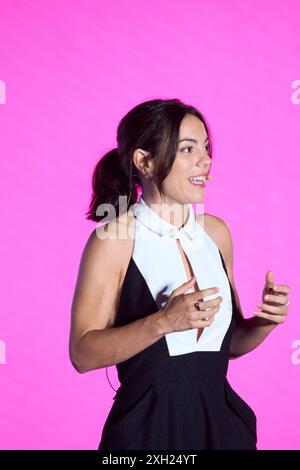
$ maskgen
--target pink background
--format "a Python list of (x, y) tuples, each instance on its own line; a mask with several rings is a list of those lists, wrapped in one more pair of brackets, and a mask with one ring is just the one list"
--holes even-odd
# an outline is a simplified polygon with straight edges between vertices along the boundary
[[(292, 343), (300, 339), (299, 320), (299, 212), (298, 208), (300, 179), (299, 140), (300, 101), (292, 97), (292, 83), (299, 78), (300, 30), (300, 3), (296, 0), (223, 0), (185, 1), (74, 0), (52, 1), (0, 0), (0, 79), (6, 83), (6, 104), (0, 104), (1, 200), (1, 307), (0, 338), (6, 345), (6, 364), (0, 365), (0, 446), (4, 449), (97, 449), (102, 428), (115, 394), (106, 380), (105, 368), (80, 375), (72, 368), (68, 355), (70, 308), (82, 249), (95, 224), (85, 219), (90, 195), (92, 170), (100, 156), (116, 144), (116, 128), (123, 115), (136, 104), (152, 98), (179, 98), (198, 107), (208, 119), (214, 140), (213, 180), (207, 185), (205, 211), (220, 216), (230, 224), (235, 250), (235, 278), (245, 317), (251, 316), (260, 299), (267, 269), (275, 272), (275, 282), (287, 284), (291, 287), (291, 306), (287, 323), (278, 326), (257, 350), (230, 363), (229, 378), (234, 388), (255, 410), (258, 420), (258, 448), (263, 449), (300, 449), (300, 443), (300, 353), (292, 360)], [(114, 387), (119, 386), (114, 366), (108, 372)]]

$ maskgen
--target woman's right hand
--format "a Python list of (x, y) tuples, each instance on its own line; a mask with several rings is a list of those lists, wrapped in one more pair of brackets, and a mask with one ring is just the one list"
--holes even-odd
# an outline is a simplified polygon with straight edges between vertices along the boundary
[(187, 330), (193, 328), (204, 328), (210, 326), (214, 320), (214, 316), (219, 310), (223, 298), (220, 296), (211, 300), (205, 301), (203, 300), (199, 302), (200, 311), (197, 310), (194, 304), (200, 299), (218, 292), (220, 290), (216, 287), (209, 288), (190, 293), (184, 293), (191, 288), (196, 281), (195, 277), (192, 277), (191, 279), (172, 291), (172, 292), (162, 310), (162, 317), (164, 321), (165, 333)]

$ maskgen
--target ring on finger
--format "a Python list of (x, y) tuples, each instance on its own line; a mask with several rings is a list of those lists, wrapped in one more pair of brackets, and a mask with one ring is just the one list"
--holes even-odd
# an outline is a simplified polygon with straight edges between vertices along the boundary
[(199, 311), (201, 311), (200, 303), (204, 301), (201, 299), (198, 300), (198, 301), (194, 303), (195, 308)]
[(204, 321), (208, 321), (210, 319), (210, 315), (206, 315), (206, 318), (205, 316)]
[[(203, 299), (199, 299), (198, 301), (194, 303), (195, 308), (199, 311), (201, 311), (201, 307), (200, 306), (201, 302), (203, 302)], [(208, 321), (210, 318), (210, 316), (206, 316), (204, 319), (204, 321)]]

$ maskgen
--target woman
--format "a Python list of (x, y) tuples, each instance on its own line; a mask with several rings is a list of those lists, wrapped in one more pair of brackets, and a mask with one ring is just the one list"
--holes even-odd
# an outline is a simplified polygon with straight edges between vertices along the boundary
[[(90, 236), (83, 252), (73, 302), (70, 341), (70, 359), (79, 373), (116, 364), (120, 385), (102, 432), (99, 450), (142, 449), (146, 450), (257, 449), (256, 417), (252, 409), (230, 386), (226, 377), (229, 358), (238, 357), (256, 348), (275, 327), (286, 319), (289, 288), (285, 285), (274, 285), (274, 274), (269, 270), (263, 292), (262, 310), (249, 319), (244, 319), (233, 277), (233, 251), (229, 227), (221, 218), (207, 214), (195, 214), (191, 205), (204, 202), (205, 181), (209, 176), (212, 158), (210, 134), (203, 115), (195, 108), (175, 99), (147, 101), (135, 107), (120, 122), (117, 135), (118, 147), (105, 155), (96, 166), (93, 176), (93, 194), (87, 218), (102, 222), (108, 212), (109, 223), (97, 228)], [(143, 191), (138, 200), (138, 189)]]

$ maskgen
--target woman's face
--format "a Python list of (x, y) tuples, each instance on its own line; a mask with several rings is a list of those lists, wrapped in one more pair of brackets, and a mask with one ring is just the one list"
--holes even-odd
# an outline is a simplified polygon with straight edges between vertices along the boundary
[(169, 203), (179, 203), (183, 204), (196, 203), (202, 203), (205, 196), (205, 186), (195, 181), (191, 182), (190, 178), (201, 175), (206, 175), (209, 171), (211, 163), (211, 159), (207, 151), (208, 145), (208, 136), (201, 120), (193, 115), (188, 114), (183, 119), (180, 126), (179, 135), (178, 150), (170, 172), (163, 182), (162, 186), (162, 190), (164, 194), (164, 199)]

